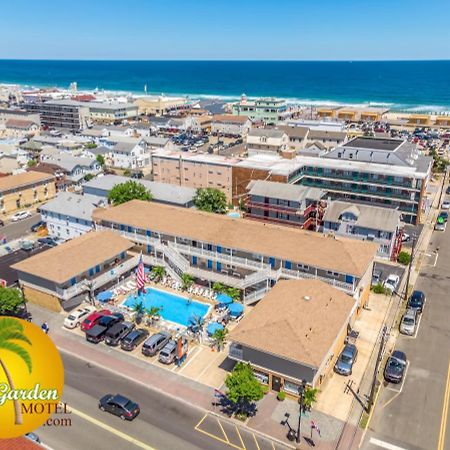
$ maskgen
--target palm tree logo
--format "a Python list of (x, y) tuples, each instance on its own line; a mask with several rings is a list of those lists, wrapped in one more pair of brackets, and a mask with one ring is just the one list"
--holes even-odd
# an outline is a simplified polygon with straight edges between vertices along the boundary
[[(19, 320), (12, 318), (2, 318), (0, 321), (0, 352), (5, 351), (5, 350), (13, 353), (24, 361), (30, 374), (32, 371), (32, 361), (29, 352), (24, 347), (13, 341), (21, 341), (26, 343), (32, 345), (31, 341), (25, 336), (23, 326)], [(20, 405), (17, 399), (13, 400), (15, 416), (15, 425), (23, 425), (23, 419)], [(4, 372), (11, 391), (15, 389), (12, 377), (0, 354), (0, 365)]]

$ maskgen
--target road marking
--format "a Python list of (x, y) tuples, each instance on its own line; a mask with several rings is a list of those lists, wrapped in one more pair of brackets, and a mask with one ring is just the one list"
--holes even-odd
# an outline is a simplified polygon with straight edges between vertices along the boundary
[(444, 397), (440, 430), (438, 445), (437, 450), (443, 450), (445, 445), (446, 430), (449, 405), (450, 393), (450, 360), (448, 368), (446, 387)]
[(122, 432), (82, 412), (77, 410), (70, 406), (70, 411), (76, 415), (87, 421), (92, 423), (97, 426), (135, 445), (136, 446), (146, 450), (155, 450), (154, 448), (134, 438), (129, 435)]
[(407, 450), (403, 448), (389, 443), (384, 441), (382, 441), (373, 437), (371, 437), (369, 442), (377, 446), (384, 448), (388, 450)]
[(246, 448), (241, 435), (238, 429), (237, 425), (235, 425), (235, 428), (241, 443), (243, 449), (246, 450)]
[[(388, 387), (385, 389), (398, 393), (396, 394), (400, 394), (402, 391), (406, 378), (410, 363), (410, 362), (411, 361), (407, 360), (405, 372), (403, 378), (403, 379), (400, 385), (400, 389), (393, 389), (395, 388), (391, 387), (392, 383), (389, 383), (389, 387)], [(385, 403), (385, 405), (383, 407), (385, 406), (392, 401), (392, 399)]]
[[(189, 365), (194, 359), (194, 357), (198, 356), (201, 352), (203, 350), (200, 346), (196, 346), (192, 351), (189, 351), (187, 356), (190, 356), (190, 359), (184, 364), (183, 364), (178, 373), (184, 372), (183, 371), (184, 369), (189, 366)], [(194, 356), (192, 356), (192, 353), (197, 349), (199, 349), (200, 350), (196, 352)], [(173, 372), (173, 369), (172, 370)]]
[(216, 419), (219, 426), (225, 438), (225, 439), (228, 443), (230, 442), (228, 437), (224, 430), (224, 429), (219, 419)]
[[(253, 439), (254, 437), (255, 444), (257, 448), (257, 450), (260, 450), (260, 447), (255, 435), (254, 433), (253, 435)], [(273, 447), (273, 443), (272, 441), (272, 445)]]

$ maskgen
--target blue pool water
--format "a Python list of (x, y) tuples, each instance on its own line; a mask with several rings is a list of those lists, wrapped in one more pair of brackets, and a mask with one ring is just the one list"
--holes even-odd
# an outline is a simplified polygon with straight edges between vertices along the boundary
[(207, 313), (209, 308), (209, 305), (194, 301), (184, 297), (172, 294), (168, 292), (152, 288), (147, 288), (145, 294), (137, 297), (131, 295), (125, 300), (124, 305), (130, 308), (141, 300), (146, 308), (156, 307), (161, 308), (160, 313), (163, 319), (185, 326), (189, 326), (189, 319), (194, 316), (204, 317)]

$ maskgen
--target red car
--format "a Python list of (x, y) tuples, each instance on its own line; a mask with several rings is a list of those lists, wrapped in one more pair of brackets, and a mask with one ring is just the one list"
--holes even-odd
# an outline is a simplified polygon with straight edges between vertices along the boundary
[(89, 315), (81, 324), (81, 329), (82, 331), (86, 331), (94, 327), (102, 317), (107, 315), (111, 315), (111, 311), (107, 310), (102, 310), (100, 311), (94, 312)]

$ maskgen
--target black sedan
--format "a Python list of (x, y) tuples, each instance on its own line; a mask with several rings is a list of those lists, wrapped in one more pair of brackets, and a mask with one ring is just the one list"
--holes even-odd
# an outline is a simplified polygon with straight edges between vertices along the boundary
[(422, 314), (425, 301), (425, 295), (422, 291), (414, 290), (412, 294), (408, 300), (407, 307), (409, 309), (413, 309), (417, 311), (417, 312)]
[(57, 243), (50, 237), (43, 237), (45, 238), (41, 238), (37, 239), (37, 242), (42, 245), (47, 245), (45, 246), (53, 247), (57, 246)]
[(407, 364), (406, 354), (402, 351), (394, 350), (390, 357), (388, 359), (385, 368), (384, 373), (384, 377), (386, 381), (394, 383), (398, 383), (402, 382), (406, 368)]
[(138, 404), (123, 396), (119, 394), (114, 395), (108, 394), (99, 399), (99, 407), (102, 411), (106, 411), (119, 417), (123, 420), (127, 420), (131, 421), (140, 413), (140, 409)]

